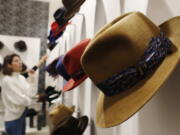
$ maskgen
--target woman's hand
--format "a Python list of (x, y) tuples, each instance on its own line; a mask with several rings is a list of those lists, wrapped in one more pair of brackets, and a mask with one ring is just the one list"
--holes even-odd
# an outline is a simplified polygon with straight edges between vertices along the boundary
[(44, 63), (45, 63), (48, 57), (48, 55), (46, 54), (43, 56), (42, 56), (39, 62), (38, 67), (39, 67)]
[(32, 69), (28, 71), (28, 73), (30, 76), (35, 74), (35, 70)]

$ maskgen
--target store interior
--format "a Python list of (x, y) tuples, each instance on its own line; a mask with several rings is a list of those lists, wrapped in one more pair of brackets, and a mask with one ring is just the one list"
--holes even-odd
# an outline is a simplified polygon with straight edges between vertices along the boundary
[[(100, 126), (97, 122), (97, 105), (100, 93), (102, 93), (93, 81), (92, 78), (87, 76), (82, 82), (78, 84), (70, 90), (64, 91), (65, 87), (64, 86), (68, 81), (62, 77), (63, 75), (54, 76), (49, 73), (47, 68), (57, 57), (60, 61), (60, 56), (64, 56), (71, 51), (75, 47), (82, 41), (86, 43), (88, 38), (91, 45), (98, 36), (102, 29), (118, 17), (127, 13), (139, 11), (152, 21), (158, 28), (163, 23), (173, 17), (180, 16), (180, 10), (178, 6), (180, 2), (179, 0), (123, 0), (84, 0), (79, 7), (63, 26), (59, 26), (61, 34), (55, 40), (51, 38), (54, 27), (53, 23), (57, 22), (55, 14), (59, 8), (65, 7), (62, 0), (0, 0), (0, 42), (3, 43), (3, 48), (0, 47), (0, 63), (2, 67), (4, 57), (15, 52), (17, 54), (21, 57), (23, 63), (30, 69), (37, 64), (42, 56), (47, 55), (47, 59), (35, 74), (35, 82), (31, 91), (37, 94), (45, 92), (50, 85), (58, 92), (62, 93), (54, 100), (49, 101), (49, 96), (46, 101), (40, 102), (33, 101), (31, 105), (27, 107), (34, 110), (36, 114), (26, 117), (26, 135), (62, 135), (52, 133), (53, 128), (50, 113), (55, 108), (60, 105), (64, 105), (67, 107), (74, 107), (71, 117), (78, 119), (85, 115), (88, 119), (86, 127), (83, 132), (75, 135), (159, 135), (179, 135), (180, 129), (180, 116), (179, 118), (180, 110), (179, 106), (180, 92), (179, 82), (180, 72), (180, 66), (178, 62), (166, 79), (158, 88), (154, 94), (143, 104), (135, 111), (124, 119), (113, 125), (109, 126)], [(4, 106), (1, 96), (0, 101), (0, 135), (7, 135), (4, 124)], [(26, 51), (19, 51), (15, 46), (15, 42), (24, 41), (26, 45)], [(4, 76), (0, 70), (0, 87)], [(77, 55), (78, 58), (74, 57), (75, 61), (82, 62), (83, 60)], [(99, 55), (102, 57), (108, 55), (102, 51)], [(80, 0), (72, 0), (70, 4), (77, 1), (82, 1)], [(88, 60), (95, 59), (95, 56), (93, 56)], [(110, 112), (109, 119), (113, 118)], [(92, 62), (87, 61), (87, 65)], [(74, 66), (76, 62), (71, 63)], [(71, 135), (66, 133), (63, 135)], [(113, 35), (113, 32), (108, 35)], [(168, 64), (166, 68), (170, 67)], [(131, 30), (127, 32), (131, 33)]]

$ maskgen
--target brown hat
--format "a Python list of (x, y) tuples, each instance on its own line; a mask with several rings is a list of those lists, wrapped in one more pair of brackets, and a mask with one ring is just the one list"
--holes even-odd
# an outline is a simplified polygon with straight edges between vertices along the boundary
[(53, 128), (51, 135), (82, 135), (86, 128), (87, 128), (88, 122), (88, 117), (86, 116), (81, 116), (80, 118), (76, 118), (72, 116), (70, 117), (69, 118), (65, 120), (57, 126), (58, 127)]
[(81, 5), (86, 1), (84, 0), (62, 0), (62, 2), (67, 11), (65, 15), (65, 18), (68, 19), (72, 18), (75, 14), (76, 13), (80, 10)]
[[(141, 108), (158, 90), (167, 79), (177, 64), (180, 56), (179, 51), (180, 39), (179, 41), (177, 33), (180, 33), (180, 29), (175, 28), (178, 22), (179, 27), (180, 21), (172, 23), (173, 27), (171, 27), (166, 37), (163, 33), (160, 33), (160, 29), (144, 15), (139, 12), (132, 12), (123, 15), (117, 18), (102, 28), (91, 41), (81, 57), (82, 67), (89, 77), (102, 92), (99, 95), (96, 108), (96, 122), (97, 126), (106, 128), (107, 127), (111, 127), (119, 124), (126, 120)], [(163, 29), (166, 35), (167, 28)], [(165, 28), (165, 24), (160, 27)], [(171, 41), (167, 38), (170, 37)]]
[(75, 106), (70, 107), (70, 108), (62, 104), (58, 106), (53, 109), (49, 114), (50, 119), (54, 127), (55, 127), (60, 123), (72, 116), (72, 112), (73, 113), (75, 108), (73, 107)]

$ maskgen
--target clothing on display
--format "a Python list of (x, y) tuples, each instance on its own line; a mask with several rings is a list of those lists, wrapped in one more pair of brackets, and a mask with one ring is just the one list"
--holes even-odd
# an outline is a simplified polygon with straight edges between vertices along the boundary
[(71, 134), (76, 135), (82, 135), (86, 128), (87, 128), (88, 122), (88, 117), (86, 116), (81, 116), (80, 118), (76, 118), (72, 116), (70, 117), (61, 123), (52, 131), (52, 135), (73, 135)]

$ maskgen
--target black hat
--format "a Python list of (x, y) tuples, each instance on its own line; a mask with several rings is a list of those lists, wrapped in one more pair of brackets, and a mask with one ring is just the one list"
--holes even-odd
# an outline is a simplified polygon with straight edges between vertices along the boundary
[(52, 101), (56, 99), (61, 95), (61, 91), (55, 90), (55, 88), (56, 87), (48, 86), (45, 91), (45, 92), (40, 93), (38, 98), (38, 102), (43, 102), (48, 101), (49, 102), (49, 106), (53, 105), (52, 104)]
[(0, 41), (0, 50), (4, 47), (4, 43)]
[(14, 45), (15, 49), (19, 51), (19, 52), (23, 52), (27, 50), (27, 46), (25, 42), (26, 41), (21, 40), (17, 42), (16, 41)]
[(57, 44), (57, 42), (49, 42), (47, 45), (48, 48), (51, 52)]
[(62, 26), (68, 22), (68, 20), (64, 18), (65, 15), (67, 11), (65, 11), (67, 10), (63, 7), (60, 8), (55, 11), (55, 12), (53, 16), (54, 16), (54, 18), (59, 25)]
[(52, 130), (52, 135), (62, 135), (60, 134), (65, 135), (82, 135), (86, 128), (88, 124), (88, 118), (87, 116), (83, 116), (79, 118), (76, 118), (72, 116), (71, 117), (65, 120), (61, 123), (59, 123), (59, 125)]

